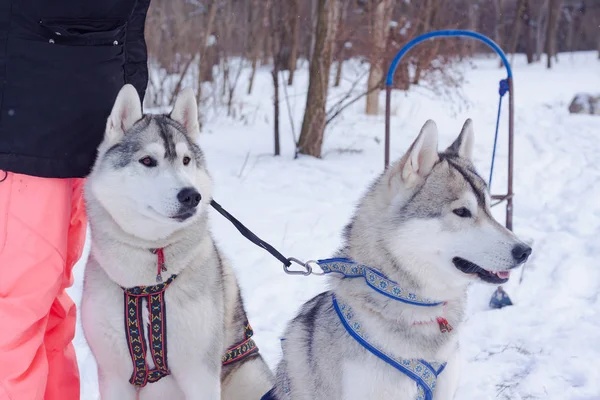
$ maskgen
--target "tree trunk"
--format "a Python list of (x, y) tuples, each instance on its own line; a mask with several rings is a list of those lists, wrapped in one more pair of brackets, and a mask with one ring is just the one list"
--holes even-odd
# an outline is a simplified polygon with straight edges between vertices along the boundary
[(279, 72), (283, 62), (282, 58), (283, 36), (283, 28), (282, 3), (277, 1), (276, 1), (271, 4), (269, 12), (270, 20), (270, 43), (272, 46), (271, 51), (273, 55), (273, 67), (272, 76), (274, 87), (274, 97), (273, 101), (274, 107), (274, 156), (280, 156), (280, 124), (279, 95)]
[(227, 51), (224, 51), (223, 56), (222, 68), (223, 76), (223, 81), (222, 88), (221, 97), (225, 97), (227, 92), (227, 88), (229, 84), (230, 67), (229, 62)]
[(279, 107), (279, 69), (277, 63), (276, 63), (272, 72), (272, 75), (274, 87), (274, 155), (279, 157), (280, 153), (280, 143), (279, 114), (280, 116)]
[(311, 25), (310, 44), (308, 55), (309, 62), (312, 60), (315, 47), (315, 44), (317, 28), (318, 14), (317, 16), (318, 11), (317, 6), (318, 8), (317, 1), (319, 0), (308, 0), (311, 1), (310, 16)]
[(202, 43), (199, 54), (199, 67), (198, 82), (197, 103), (200, 104), (201, 102), (201, 93), (202, 83), (207, 73), (207, 69), (212, 67), (212, 63), (208, 61), (207, 56), (207, 52), (209, 45), (209, 39), (211, 35), (217, 9), (217, 1), (214, 1), (211, 5), (208, 15), (208, 19), (206, 25)]
[(271, 7), (271, 0), (255, 0), (252, 7), (257, 13), (259, 17), (254, 20), (252, 31), (253, 32), (252, 36), (253, 46), (251, 53), (251, 72), (249, 80), (248, 94), (251, 94), (252, 90), (256, 71), (261, 52), (261, 47), (268, 32), (267, 31), (269, 24), (269, 15)]
[[(469, 7), (468, 11), (469, 19), (469, 25), (468, 29), (472, 31), (478, 31), (478, 26), (480, 14), (480, 6), (479, 1), (475, 0)], [(474, 40), (465, 40), (464, 43), (465, 49), (465, 53), (469, 54), (473, 54), (475, 52), (476, 46), (478, 42)], [(427, 32), (428, 30), (423, 31)]]
[(536, 26), (537, 26), (536, 45), (536, 51), (535, 60), (540, 61), (546, 39), (546, 35), (548, 20), (548, 0), (544, 0), (544, 1), (539, 10)]
[(516, 4), (516, 8), (515, 17), (511, 29), (510, 37), (507, 48), (509, 54), (511, 54), (511, 64), (514, 59), (514, 55), (516, 51), (519, 38), (521, 31), (522, 20), (525, 10), (525, 0), (518, 0)]
[(570, 9), (568, 13), (568, 25), (566, 42), (567, 46), (568, 52), (573, 52), (573, 46), (574, 30), (576, 11), (575, 13), (573, 9)]
[(337, 32), (338, 38), (341, 37), (342, 39), (341, 45), (337, 51), (337, 58), (336, 66), (337, 64), (335, 79), (334, 83), (334, 87), (339, 87), (341, 82), (342, 73), (343, 65), (345, 59), (346, 53), (346, 49), (345, 36), (341, 33), (345, 31), (344, 27), (344, 23), (346, 19), (347, 11), (349, 5), (349, 1), (343, 1), (340, 5), (339, 20), (338, 18)]
[(250, 32), (249, 31), (251, 47), (249, 50), (249, 59), (251, 63), (251, 73), (249, 79), (247, 94), (250, 95), (252, 92), (253, 84), (257, 66), (258, 57), (260, 52), (258, 43), (259, 27), (258, 18), (256, 17), (259, 13), (259, 6), (257, 0), (253, 0), (251, 5), (250, 12), (250, 22), (249, 20)]
[[(434, 5), (434, 0), (426, 0), (424, 7), (423, 27), (421, 32), (425, 33), (429, 31), (431, 26), (434, 13), (434, 8), (435, 10), (436, 5)], [(423, 58), (418, 58), (417, 60), (414, 78), (412, 83), (416, 85), (420, 82), (422, 72), (423, 64)]]
[[(342, 72), (343, 64), (343, 58), (341, 58), (337, 61), (336, 66), (336, 73), (334, 83), (334, 87), (339, 87), (341, 83)], [(344, 51), (343, 50), (340, 54), (340, 58), (344, 56)]]
[[(498, 46), (502, 48), (504, 27), (504, 17), (503, 0), (495, 0), (494, 3), (495, 10), (495, 14), (496, 18), (495, 17), (494, 36), (494, 40)], [(500, 59), (499, 66), (502, 67), (503, 63)]]
[(560, 7), (562, 2), (561, 0), (550, 0), (548, 10), (549, 13), (548, 18), (546, 41), (547, 67), (548, 69), (552, 69), (552, 58), (555, 52), (556, 44), (556, 35), (558, 24), (560, 11)]
[(523, 22), (525, 29), (525, 48), (527, 60), (527, 64), (533, 64), (534, 60), (535, 40), (534, 31), (532, 28), (532, 12), (530, 2), (530, 0), (525, 0), (525, 4), (524, 6), (525, 10), (523, 16)]
[(494, 3), (495, 9), (495, 13), (496, 19), (495, 17), (494, 36), (494, 40), (498, 46), (502, 47), (502, 35), (504, 24), (503, 0), (495, 0)]
[(248, 93), (249, 96), (252, 92), (254, 79), (256, 71), (258, 58), (258, 54), (257, 53), (255, 58), (253, 54), (253, 56), (251, 62), (251, 73), (249, 78)]
[[(600, 59), (600, 29), (597, 30), (596, 45), (596, 49), (598, 53), (598, 59)], [(596, 27), (599, 27), (600, 25), (600, 13), (596, 13), (595, 18), (594, 16), (593, 22)]]
[(370, 68), (367, 86), (367, 91), (370, 91), (366, 100), (366, 115), (374, 115), (378, 114), (379, 106), (379, 97), (380, 91), (371, 89), (382, 84), (383, 80), (383, 72), (382, 57), (385, 47), (389, 30), (389, 21), (391, 12), (392, 0), (380, 0), (375, 7), (373, 18), (373, 27), (371, 37), (371, 47)]
[(289, 23), (291, 24), (292, 42), (290, 58), (289, 63), (289, 72), (288, 85), (293, 85), (294, 74), (297, 66), (298, 51), (299, 45), (299, 0), (289, 0), (289, 12), (290, 18)]
[(318, 0), (317, 9), (317, 22), (315, 35), (315, 43), (309, 69), (309, 85), (305, 111), (298, 146), (299, 153), (320, 158), (326, 120), (325, 113), (330, 67), (331, 67), (337, 18), (338, 0)]

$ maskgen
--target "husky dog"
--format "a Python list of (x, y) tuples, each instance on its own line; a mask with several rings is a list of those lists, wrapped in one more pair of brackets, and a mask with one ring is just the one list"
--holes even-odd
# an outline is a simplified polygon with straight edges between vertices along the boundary
[[(170, 115), (143, 115), (140, 100), (133, 86), (125, 85), (120, 92), (108, 120), (104, 139), (99, 147), (97, 160), (86, 184), (85, 195), (91, 231), (91, 253), (86, 267), (81, 311), (84, 333), (97, 362), (101, 398), (105, 400), (150, 399), (259, 399), (273, 384), (272, 374), (260, 355), (255, 351), (239, 361), (222, 366), (222, 358), (228, 349), (247, 341), (244, 351), (250, 349), (247, 334), (251, 335), (239, 288), (230, 265), (216, 247), (209, 231), (207, 214), (211, 200), (212, 182), (206, 169), (203, 154), (197, 144), (199, 133), (196, 102), (192, 90), (182, 90)], [(162, 278), (168, 287), (162, 292), (164, 303), (149, 303), (150, 298), (130, 297), (134, 311), (125, 302), (125, 289), (136, 288), (133, 294), (156, 290)], [(142, 384), (134, 386), (129, 380), (134, 378), (134, 353), (139, 354), (141, 348), (146, 354), (135, 362)], [(163, 370), (162, 378), (152, 384), (156, 377), (146, 373), (154, 369)], [(164, 314), (153, 314), (162, 306)]]
[[(442, 154), (437, 151), (438, 132), (434, 122), (428, 120), (407, 153), (376, 180), (361, 201), (350, 224), (346, 227), (345, 244), (336, 255), (337, 259), (344, 259), (376, 271), (374, 277), (385, 277), (387, 285), (393, 281), (404, 291), (425, 298), (439, 300), (438, 305), (422, 306), (398, 301), (375, 290), (363, 279), (352, 279), (332, 273), (331, 289), (307, 302), (287, 327), (282, 343), (283, 357), (278, 366), (275, 387), (264, 398), (283, 400), (382, 399), (412, 400), (417, 399), (452, 400), (458, 383), (459, 361), (458, 336), (465, 311), (467, 286), (472, 282), (502, 283), (508, 281), (510, 270), (524, 263), (531, 252), (530, 248), (495, 220), (490, 213), (490, 198), (485, 182), (476, 172), (470, 160), (473, 146), (473, 123), (468, 119), (456, 141)], [(368, 349), (351, 330), (358, 327), (371, 346), (399, 359), (435, 361), (445, 366), (429, 394), (424, 395), (414, 380)], [(345, 325), (341, 316), (355, 322)], [(342, 313), (351, 309), (351, 315)]]

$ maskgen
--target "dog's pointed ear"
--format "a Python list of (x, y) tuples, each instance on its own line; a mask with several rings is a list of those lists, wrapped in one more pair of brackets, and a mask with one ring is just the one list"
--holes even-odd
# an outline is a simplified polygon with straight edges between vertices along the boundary
[(118, 94), (107, 122), (105, 134), (105, 140), (114, 143), (120, 141), (127, 131), (138, 121), (143, 118), (140, 98), (135, 88), (130, 84), (126, 84), (121, 89)]
[(392, 166), (392, 174), (391, 179), (396, 179), (399, 177), (404, 183), (406, 187), (412, 187), (424, 179), (431, 171), (434, 165), (439, 159), (437, 148), (438, 142), (438, 131), (435, 122), (431, 120), (427, 120), (416, 139), (410, 147), (406, 154), (402, 157), (396, 165)]
[(170, 115), (170, 118), (181, 124), (191, 139), (196, 140), (200, 134), (198, 115), (198, 108), (194, 91), (190, 88), (186, 88), (181, 91), (177, 97), (172, 111)]
[(459, 135), (452, 145), (447, 148), (446, 153), (454, 154), (466, 159), (472, 160), (473, 147), (474, 143), (474, 134), (473, 123), (471, 119), (467, 119), (465, 122)]

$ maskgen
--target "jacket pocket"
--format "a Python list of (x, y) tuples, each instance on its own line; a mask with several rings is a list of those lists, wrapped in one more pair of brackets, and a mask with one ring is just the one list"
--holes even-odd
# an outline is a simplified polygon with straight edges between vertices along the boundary
[(50, 19), (43, 19), (39, 22), (42, 29), (42, 34), (52, 43), (65, 45), (84, 46), (103, 46), (118, 45), (122, 44), (125, 38), (126, 26), (126, 22), (118, 19), (83, 19), (79, 18), (63, 19), (52, 18)]

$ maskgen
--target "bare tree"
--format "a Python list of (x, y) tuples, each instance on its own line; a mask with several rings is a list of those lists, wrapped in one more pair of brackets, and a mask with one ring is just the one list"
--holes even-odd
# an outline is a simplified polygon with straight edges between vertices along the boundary
[(218, 5), (218, 1), (214, 0), (209, 9), (207, 21), (204, 32), (203, 39), (201, 43), (199, 54), (199, 65), (198, 84), (197, 101), (199, 105), (201, 102), (202, 83), (208, 73), (208, 69), (212, 67), (213, 64), (207, 60), (208, 50), (210, 43), (210, 38), (212, 33), (212, 29), (215, 19)]
[[(389, 25), (391, 17), (391, 11), (393, 4), (393, 0), (372, 0), (375, 1), (374, 7), (371, 38), (372, 38), (372, 49), (370, 59), (370, 71), (367, 84), (368, 89), (381, 85), (383, 81), (383, 72), (382, 57), (389, 30)], [(377, 115), (379, 107), (379, 91), (373, 90), (367, 95), (366, 104), (366, 114), (371, 115)]]
[[(209, 102), (217, 113), (227, 106), (227, 112), (233, 119), (239, 115), (234, 96), (239, 94), (235, 84), (250, 75), (248, 88), (251, 92), (258, 65), (273, 71), (275, 59), (281, 59), (276, 76), (279, 93), (275, 93), (282, 101), (287, 87), (283, 82), (297, 79), (296, 63), (300, 66), (303, 59), (311, 60), (316, 46), (319, 0), (153, 0), (147, 18), (146, 35), (149, 58), (149, 83), (145, 103), (146, 107), (162, 107), (171, 103), (183, 86), (196, 87), (204, 111)], [(377, 83), (372, 91), (364, 84), (367, 79), (365, 75), (358, 86), (354, 86), (352, 74), (359, 68), (360, 74), (369, 74), (369, 68), (343, 62), (348, 59), (369, 60), (387, 66), (397, 51), (411, 39), (424, 32), (441, 29), (473, 29), (493, 38), (510, 53), (526, 51), (528, 62), (533, 62), (550, 47), (550, 63), (554, 64), (558, 51), (598, 50), (600, 58), (600, 0), (547, 0), (457, 0), (449, 2), (437, 0), (406, 1), (396, 0), (335, 0), (340, 5), (333, 30), (338, 32), (325, 48), (330, 49), (336, 64), (335, 83), (348, 82), (354, 89), (349, 96), (342, 95), (328, 103), (325, 120), (330, 121), (367, 93), (376, 99), (382, 79), (370, 79)], [(431, 88), (440, 88), (440, 78), (447, 88), (461, 83), (453, 63), (474, 52), (473, 41), (441, 40), (425, 42), (413, 49), (399, 64), (393, 83), (394, 89), (404, 90), (413, 84)], [(322, 97), (326, 100), (328, 70), (322, 69), (323, 54), (318, 54), (320, 62), (316, 73), (312, 67), (313, 85), (321, 86)], [(276, 34), (269, 19), (272, 3), (282, 11), (277, 15), (282, 28)], [(392, 3), (391, 11), (385, 13), (386, 22), (379, 24), (382, 9), (387, 1)], [(374, 35), (387, 36), (387, 40), (374, 40)], [(316, 83), (315, 74), (321, 75), (322, 84)], [(382, 30), (373, 30), (374, 25), (381, 25)], [(374, 50), (384, 52), (378, 57)]]
[(334, 87), (338, 87), (340, 85), (341, 81), (343, 64), (345, 59), (345, 55), (347, 47), (346, 43), (348, 34), (347, 36), (348, 29), (346, 29), (345, 24), (348, 9), (349, 5), (349, 1), (345, 0), (340, 0), (340, 9), (337, 28), (338, 41), (339, 45), (338, 45), (335, 57), (337, 61), (336, 66), (336, 72), (334, 84)]
[(533, 25), (534, 24), (533, 20), (531, 4), (531, 0), (525, 0), (524, 7), (524, 11), (522, 17), (523, 23), (525, 27), (525, 48), (527, 60), (527, 64), (531, 64), (536, 60), (534, 59), (535, 43), (535, 39)]
[(252, 21), (250, 25), (253, 27), (251, 31), (251, 39), (252, 47), (250, 51), (251, 71), (248, 89), (248, 95), (252, 92), (253, 85), (258, 62), (261, 52), (261, 47), (267, 34), (267, 28), (269, 24), (269, 11), (271, 8), (271, 0), (252, 0), (252, 15), (251, 19)]
[[(433, 0), (427, 0), (423, 3), (422, 16), (422, 29), (419, 31), (423, 33), (429, 32), (431, 27), (434, 23), (434, 20), (437, 14), (436, 11), (438, 4)], [(416, 63), (416, 67), (412, 83), (414, 84), (418, 84), (421, 78), (423, 72), (423, 68), (430, 63), (433, 57), (435, 57), (435, 51), (439, 45), (439, 41), (434, 43), (434, 50), (430, 47), (429, 57), (425, 61), (422, 57), (418, 57)], [(405, 68), (404, 75), (408, 80), (409, 78), (408, 69)], [(470, 7), (470, 11), (476, 9), (476, 4)], [(425, 44), (430, 46), (430, 43)], [(472, 27), (473, 31), (474, 27)]]
[(594, 33), (590, 36), (592, 36), (592, 40), (596, 40), (595, 41), (596, 46), (595, 46), (598, 53), (598, 59), (600, 59), (600, 29), (597, 28), (600, 27), (600, 5), (598, 5), (596, 11), (589, 20), (591, 21), (590, 26), (592, 26), (595, 28), (591, 31)]
[(573, 52), (574, 48), (574, 38), (575, 22), (577, 18), (577, 12), (574, 6), (567, 6), (565, 12), (565, 18), (567, 22), (567, 27), (566, 44), (568, 52)]
[(549, 70), (552, 66), (552, 57), (554, 56), (556, 47), (556, 36), (562, 0), (549, 0), (548, 15), (548, 19), (546, 40), (547, 67)]
[(521, 31), (522, 19), (526, 9), (525, 8), (526, 4), (525, 0), (517, 0), (516, 6), (515, 15), (510, 32), (510, 37), (507, 46), (508, 53), (511, 54), (511, 64), (514, 58), (514, 54), (516, 51), (519, 38)]
[(290, 56), (289, 61), (289, 72), (288, 85), (293, 85), (294, 74), (297, 66), (297, 62), (299, 49), (299, 4), (299, 0), (289, 0), (289, 8), (288, 12), (289, 16), (289, 23), (291, 27), (291, 39), (292, 39)]
[(308, 60), (311, 61), (313, 57), (315, 46), (316, 35), (318, 19), (318, 0), (307, 0), (310, 1), (310, 11), (309, 15), (310, 27), (310, 36), (308, 56)]
[(504, 17), (503, 0), (494, 0), (495, 13), (494, 36), (494, 40), (498, 46), (502, 47), (502, 33), (504, 29)]
[[(469, 24), (468, 29), (474, 31), (478, 31), (478, 26), (480, 17), (481, 9), (481, 5), (479, 0), (472, 0), (472, 4), (469, 4), (468, 12)], [(477, 45), (477, 41), (470, 40), (465, 42), (465, 48), (468, 53), (473, 53)]]
[(309, 85), (305, 111), (298, 146), (299, 153), (320, 157), (326, 121), (325, 116), (325, 111), (329, 80), (329, 75), (332, 59), (338, 8), (338, 0), (318, 0), (317, 7), (317, 21), (314, 48), (309, 70)]
[(545, 46), (547, 30), (549, 12), (548, 11), (548, 6), (549, 0), (544, 0), (539, 8), (537, 21), (536, 26), (537, 26), (536, 43), (536, 50), (535, 61), (541, 61), (541, 55)]
[(276, 1), (270, 4), (269, 17), (270, 15), (271, 41), (273, 57), (273, 65), (272, 76), (274, 88), (274, 97), (273, 101), (274, 107), (274, 156), (280, 156), (280, 125), (279, 121), (280, 117), (279, 104), (279, 72), (281, 68), (282, 60), (282, 50), (283, 46), (281, 42), (283, 29), (282, 24), (282, 2)]

